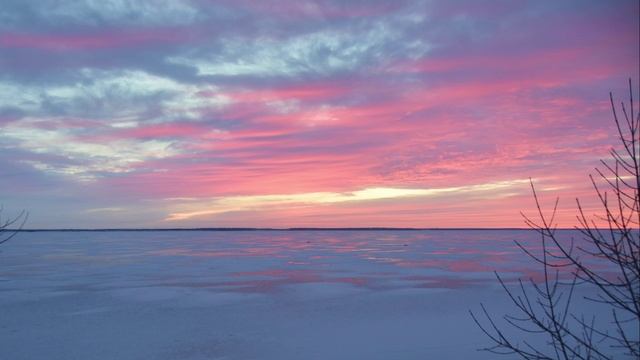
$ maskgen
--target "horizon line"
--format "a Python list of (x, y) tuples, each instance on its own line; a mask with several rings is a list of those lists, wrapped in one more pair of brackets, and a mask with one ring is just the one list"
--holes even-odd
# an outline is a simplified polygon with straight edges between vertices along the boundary
[[(423, 228), (409, 227), (298, 227), (276, 228), (246, 227), (198, 227), (194, 228), (57, 228), (49, 229), (45, 228), (35, 229), (5, 229), (2, 231), (21, 232), (110, 232), (125, 231), (427, 231), (476, 230), (536, 230), (528, 227), (427, 227)], [(557, 228), (557, 230), (573, 230), (576, 228)]]

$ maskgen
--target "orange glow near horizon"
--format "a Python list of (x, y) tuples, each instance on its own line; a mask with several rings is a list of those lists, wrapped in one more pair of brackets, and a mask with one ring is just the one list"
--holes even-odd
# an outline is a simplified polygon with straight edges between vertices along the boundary
[(628, 100), (627, 79), (638, 85), (638, 2), (625, 0), (616, 5), (594, 2), (491, 3), (480, 8), (469, 2), (378, 1), (368, 4), (304, 0), (300, 4), (284, 6), (281, 2), (220, 2), (216, 4), (179, 0), (179, 10), (138, 14), (136, 23), (116, 8), (107, 9), (100, 23), (90, 22), (84, 8), (66, 8), (69, 17), (54, 13), (28, 21), (29, 13), (15, 15), (16, 22), (0, 28), (0, 148), (0, 164), (7, 173), (2, 179), (0, 201), (7, 209), (29, 209), (31, 228), (100, 227), (524, 227), (520, 212), (534, 212), (529, 178), (549, 205), (560, 196), (559, 226), (575, 226), (575, 197), (581, 198), (589, 215), (598, 211), (588, 175), (617, 143), (607, 92), (612, 91), (617, 102)]

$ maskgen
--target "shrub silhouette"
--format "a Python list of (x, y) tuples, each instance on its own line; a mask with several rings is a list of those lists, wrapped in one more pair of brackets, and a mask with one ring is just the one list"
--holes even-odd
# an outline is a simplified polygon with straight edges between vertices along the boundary
[(28, 217), (28, 213), (23, 210), (17, 215), (13, 217), (4, 218), (2, 212), (3, 214), (3, 208), (0, 208), (0, 245), (8, 241), (15, 236), (20, 229), (24, 226)]
[[(596, 168), (597, 177), (589, 176), (598, 199), (602, 214), (591, 218), (586, 215), (579, 199), (577, 203), (580, 239), (561, 239), (556, 230), (555, 217), (558, 199), (549, 216), (542, 208), (532, 181), (531, 185), (538, 215), (533, 219), (523, 214), (526, 224), (540, 235), (542, 248), (538, 254), (515, 242), (525, 254), (541, 265), (541, 281), (519, 279), (516, 288), (508, 287), (504, 279), (496, 273), (499, 282), (516, 309), (518, 315), (502, 315), (505, 324), (499, 324), (481, 303), (482, 318), (470, 311), (472, 318), (494, 345), (482, 349), (498, 354), (515, 354), (525, 359), (615, 359), (623, 353), (634, 359), (640, 358), (640, 203), (640, 116), (634, 107), (632, 84), (629, 79), (629, 109), (621, 102), (621, 117), (617, 110), (611, 92), (610, 97), (613, 118), (616, 125), (620, 149), (611, 149), (609, 161), (601, 160), (601, 168)], [(576, 287), (590, 284), (598, 291), (596, 296), (584, 300), (597, 303), (611, 312), (594, 314), (574, 313), (571, 308)], [(528, 340), (515, 340), (512, 332), (507, 333), (507, 329), (526, 334), (538, 334), (546, 338), (546, 345)], [(598, 321), (603, 315), (610, 316), (613, 325), (606, 328)]]

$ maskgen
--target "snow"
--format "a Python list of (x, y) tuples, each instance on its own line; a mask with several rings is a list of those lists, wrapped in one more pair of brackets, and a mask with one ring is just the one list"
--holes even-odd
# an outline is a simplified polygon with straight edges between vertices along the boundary
[(0, 248), (0, 359), (11, 359), (275, 359), (492, 359), (496, 356), (476, 349), (489, 344), (467, 312), (478, 309), (481, 302), (499, 315), (511, 306), (491, 273), (495, 269), (509, 277), (516, 277), (534, 268), (524, 261), (512, 240), (531, 241), (536, 235), (526, 231), (257, 231), (219, 232), (195, 231), (133, 232), (45, 232), (23, 233)]

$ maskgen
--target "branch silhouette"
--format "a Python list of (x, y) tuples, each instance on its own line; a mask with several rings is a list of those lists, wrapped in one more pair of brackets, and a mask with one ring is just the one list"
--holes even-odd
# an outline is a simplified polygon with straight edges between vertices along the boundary
[[(640, 114), (636, 113), (631, 80), (629, 78), (629, 111), (623, 102), (620, 106), (622, 117), (618, 113), (611, 92), (609, 98), (621, 148), (610, 150), (611, 159), (600, 162), (601, 168), (596, 168), (596, 177), (589, 176), (603, 214), (588, 217), (580, 200), (576, 198), (579, 239), (562, 239), (557, 232), (555, 219), (558, 198), (549, 216), (544, 210), (532, 181), (531, 188), (537, 211), (535, 219), (523, 214), (526, 225), (539, 234), (542, 247), (538, 254), (515, 242), (522, 252), (541, 266), (542, 281), (518, 279), (518, 286), (510, 288), (497, 272), (498, 281), (516, 309), (519, 315), (502, 315), (505, 326), (500, 326), (482, 303), (480, 314), (469, 311), (475, 323), (488, 337), (493, 344), (483, 349), (497, 354), (514, 354), (526, 359), (615, 359), (622, 353), (634, 359), (640, 358), (640, 259)], [(597, 295), (584, 299), (605, 306), (613, 323), (609, 326), (599, 324), (596, 314), (574, 313), (571, 307), (577, 286), (593, 286)], [(537, 334), (547, 340), (542, 346), (526, 340), (516, 341), (504, 327), (527, 334)]]
[(10, 240), (15, 236), (16, 236), (19, 230), (22, 229), (28, 218), (28, 213), (23, 210), (14, 217), (3, 217), (4, 208), (0, 207), (0, 245)]

